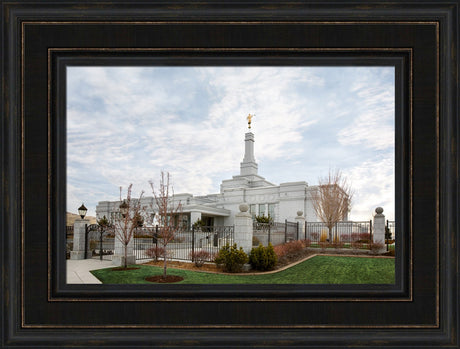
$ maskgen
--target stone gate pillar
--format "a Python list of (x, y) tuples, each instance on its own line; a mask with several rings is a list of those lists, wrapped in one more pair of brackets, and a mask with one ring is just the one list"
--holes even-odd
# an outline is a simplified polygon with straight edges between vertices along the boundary
[[(116, 231), (114, 240), (115, 244), (114, 248), (115, 248), (114, 254), (112, 260), (112, 264), (119, 266), (123, 266), (125, 259), (125, 252), (124, 248), (125, 248), (124, 244), (117, 238), (117, 234), (122, 234), (122, 231)], [(136, 257), (134, 253), (134, 234), (127, 246), (127, 264), (136, 264)], [(116, 227), (116, 229), (121, 229), (120, 227)]]
[(383, 246), (381, 250), (377, 251), (377, 253), (382, 253), (386, 251), (385, 244), (385, 216), (382, 211), (384, 211), (382, 207), (377, 207), (375, 210), (376, 213), (374, 217), (373, 228), (373, 233), (372, 237), (373, 243), (378, 244), (382, 244), (382, 247)]
[(301, 240), (305, 239), (305, 217), (303, 217), (303, 211), (297, 211), (297, 217), (296, 215), (295, 220), (298, 224), (299, 228), (299, 234), (298, 239)]
[[(76, 219), (74, 223), (73, 243), (73, 247), (71, 253), (70, 259), (75, 260), (85, 259), (85, 236), (86, 226), (91, 222), (87, 219)], [(89, 256), (89, 250), (88, 253)]]
[(244, 203), (239, 206), (240, 213), (235, 214), (234, 233), (234, 241), (238, 247), (242, 247), (245, 252), (248, 253), (252, 250), (253, 226), (252, 215), (248, 212), (249, 206)]

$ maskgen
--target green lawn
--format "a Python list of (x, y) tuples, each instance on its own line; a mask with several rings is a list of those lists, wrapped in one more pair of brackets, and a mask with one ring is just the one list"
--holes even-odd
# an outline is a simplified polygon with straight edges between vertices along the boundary
[[(395, 280), (395, 269), (394, 258), (374, 258), (327, 256), (316, 256), (297, 265), (282, 271), (270, 274), (258, 275), (227, 275), (168, 268), (168, 274), (181, 276), (185, 279), (177, 284), (186, 284), (393, 284)], [(140, 269), (125, 271), (114, 271), (110, 268), (90, 271), (105, 284), (153, 284), (144, 280), (145, 277), (162, 274), (162, 268), (145, 265), (138, 265)]]

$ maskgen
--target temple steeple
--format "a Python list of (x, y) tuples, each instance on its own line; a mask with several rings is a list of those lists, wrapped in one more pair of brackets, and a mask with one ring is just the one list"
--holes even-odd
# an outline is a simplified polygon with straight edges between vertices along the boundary
[(245, 135), (245, 151), (243, 160), (240, 164), (240, 174), (235, 176), (231, 179), (223, 180), (220, 187), (220, 192), (223, 193), (228, 190), (247, 188), (272, 187), (276, 185), (270, 182), (269, 182), (263, 177), (258, 174), (258, 165), (256, 162), (254, 154), (254, 134), (250, 131), (251, 127), (251, 122), (254, 115), (249, 114), (247, 118), (248, 122), (248, 131)]
[[(254, 152), (254, 134), (251, 132), (247, 132), (245, 135), (245, 152), (244, 156), (243, 161), (240, 165), (240, 176), (254, 175), (258, 175), (258, 166), (255, 161)], [(252, 127), (251, 126), (251, 120), (253, 115), (249, 114), (247, 118), (248, 120), (248, 128)]]

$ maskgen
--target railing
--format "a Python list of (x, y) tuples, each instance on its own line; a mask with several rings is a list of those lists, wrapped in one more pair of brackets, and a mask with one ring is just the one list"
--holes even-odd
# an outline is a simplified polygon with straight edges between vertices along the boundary
[(386, 222), (385, 233), (385, 240), (387, 251), (389, 250), (389, 246), (394, 244), (395, 238), (396, 228), (395, 221), (391, 221), (387, 220)]
[(320, 222), (305, 222), (305, 238), (310, 240), (313, 246), (323, 243), (332, 243), (340, 245), (344, 247), (363, 248), (369, 248), (372, 240), (372, 221), (347, 221), (343, 222), (337, 222), (330, 229), (326, 223)]
[(286, 220), (285, 221), (285, 242), (291, 241), (294, 240), (299, 240), (299, 224), (296, 222), (290, 222)]
[(395, 221), (391, 221), (387, 220), (386, 223), (386, 234), (385, 239), (392, 240), (396, 239), (395, 238)]
[(221, 248), (227, 244), (232, 245), (235, 243), (234, 236), (234, 226), (203, 226), (205, 227), (192, 228), (191, 235), (192, 233), (192, 245), (187, 259), (194, 260), (196, 254), (200, 253), (207, 261), (212, 261)]
[[(166, 244), (166, 252), (167, 258), (182, 260), (194, 260), (196, 253), (200, 252), (202, 258), (211, 262), (221, 247), (228, 243), (231, 245), (234, 243), (234, 226), (206, 226), (198, 228), (192, 228), (192, 230), (175, 232), (174, 238)], [(162, 260), (163, 256), (163, 247), (161, 239), (162, 229), (157, 227), (155, 229), (149, 228), (143, 229), (142, 237), (134, 238), (134, 251), (137, 260), (153, 258), (149, 255), (148, 250), (154, 248), (157, 254)], [(152, 237), (146, 237), (146, 233), (150, 233)], [(140, 235), (138, 230), (137, 235)]]
[(66, 226), (66, 238), (68, 238), (72, 236), (73, 236), (74, 230), (74, 226), (72, 225), (70, 226)]
[(299, 239), (299, 226), (297, 222), (290, 222), (286, 220), (283, 223), (279, 222), (264, 223), (256, 222), (253, 223), (253, 235), (264, 245), (268, 245), (268, 243), (273, 243), (271, 244), (276, 245), (292, 240)]

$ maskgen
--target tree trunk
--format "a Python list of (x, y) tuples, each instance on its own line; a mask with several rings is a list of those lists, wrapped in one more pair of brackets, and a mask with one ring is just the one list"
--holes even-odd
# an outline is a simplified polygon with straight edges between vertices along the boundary
[(167, 267), (166, 252), (166, 247), (163, 249), (165, 249), (164, 256), (164, 262), (163, 273), (163, 277), (166, 278), (167, 274)]
[(329, 231), (329, 242), (332, 243), (333, 242), (332, 235), (332, 227), (328, 227)]
[(127, 268), (127, 244), (125, 244), (124, 249), (124, 258), (125, 256), (124, 263), (124, 268)]

